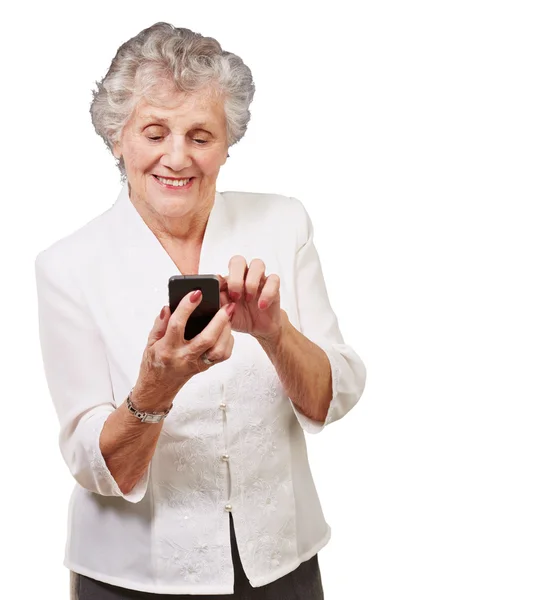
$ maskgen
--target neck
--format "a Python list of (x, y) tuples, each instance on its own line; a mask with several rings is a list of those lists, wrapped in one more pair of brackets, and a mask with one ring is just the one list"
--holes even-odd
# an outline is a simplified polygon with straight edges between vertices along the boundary
[(161, 242), (175, 246), (184, 246), (201, 245), (210, 213), (213, 207), (215, 192), (211, 201), (202, 203), (202, 207), (192, 213), (187, 214), (179, 217), (168, 217), (157, 212), (148, 204), (131, 195), (131, 187), (128, 182), (128, 187), (129, 197), (143, 220)]

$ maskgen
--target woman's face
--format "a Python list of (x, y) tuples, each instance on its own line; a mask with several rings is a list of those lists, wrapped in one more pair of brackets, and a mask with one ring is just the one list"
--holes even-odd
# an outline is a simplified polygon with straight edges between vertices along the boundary
[[(187, 95), (166, 88), (158, 97), (158, 106), (151, 105), (143, 97), (124, 128), (120, 142), (114, 145), (113, 152), (118, 159), (122, 154), (133, 201), (146, 204), (146, 209), (156, 213), (163, 221), (192, 216), (210, 208), (215, 197), (216, 181), (220, 168), (226, 161), (228, 149), (223, 101), (203, 92)], [(164, 178), (181, 179), (192, 178), (186, 186), (172, 187), (157, 180), (156, 175)]]

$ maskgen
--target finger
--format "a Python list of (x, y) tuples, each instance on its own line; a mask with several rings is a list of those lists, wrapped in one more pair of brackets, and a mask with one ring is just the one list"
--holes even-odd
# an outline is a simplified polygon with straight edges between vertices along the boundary
[(194, 294), (200, 290), (197, 290), (189, 293), (182, 299), (170, 317), (167, 327), (167, 331), (166, 336), (178, 340), (184, 341), (184, 335), (186, 323), (193, 312), (202, 301), (202, 293), (198, 294), (198, 298), (193, 301)]
[(222, 354), (223, 357), (222, 360), (227, 360), (231, 356), (235, 341), (232, 330), (230, 325), (228, 329), (229, 331), (229, 335), (225, 336), (225, 343)]
[(228, 292), (221, 292), (220, 295), (220, 302), (221, 306), (224, 306), (233, 302), (233, 300), (229, 297)]
[(225, 351), (225, 359), (228, 359), (232, 354), (233, 349), (235, 341), (235, 339), (233, 335), (231, 335), (228, 340), (227, 345)]
[(259, 259), (253, 259), (249, 266), (245, 281), (246, 299), (248, 303), (257, 296), (258, 290), (265, 273), (265, 263)]
[(231, 315), (236, 304), (232, 303), (221, 308), (215, 315), (204, 329), (190, 341), (190, 352), (199, 356), (214, 346), (221, 335), (223, 330), (231, 321)]
[(205, 351), (205, 356), (210, 360), (214, 362), (221, 362), (227, 359), (226, 352), (229, 340), (232, 336), (232, 332), (231, 327), (229, 322), (226, 327), (223, 328), (221, 334), (216, 342), (212, 347)]
[(243, 256), (235, 255), (229, 260), (229, 274), (227, 278), (228, 292), (231, 299), (235, 301), (239, 300), (242, 294), (247, 268), (247, 261)]
[(276, 274), (272, 274), (267, 277), (258, 301), (258, 307), (260, 310), (264, 310), (270, 307), (275, 302), (279, 302), (280, 298), (280, 277)]
[(220, 301), (221, 307), (232, 302), (232, 299), (228, 295), (228, 290), (226, 278), (219, 274), (218, 273), (217, 277), (219, 281), (219, 287)]
[(156, 318), (152, 329), (149, 334), (148, 339), (148, 344), (149, 346), (153, 344), (164, 336), (167, 328), (167, 324), (170, 317), (170, 309), (168, 306), (164, 306), (159, 314)]
[(227, 282), (226, 278), (219, 274), (216, 275), (219, 281), (219, 291), (226, 291), (227, 289)]

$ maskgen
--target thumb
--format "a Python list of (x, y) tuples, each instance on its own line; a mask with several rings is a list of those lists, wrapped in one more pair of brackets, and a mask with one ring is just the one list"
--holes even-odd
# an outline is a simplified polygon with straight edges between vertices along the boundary
[(160, 339), (164, 336), (166, 332), (167, 326), (170, 316), (170, 310), (167, 305), (162, 308), (160, 313), (155, 320), (152, 330), (150, 332), (148, 340), (148, 344), (151, 345)]

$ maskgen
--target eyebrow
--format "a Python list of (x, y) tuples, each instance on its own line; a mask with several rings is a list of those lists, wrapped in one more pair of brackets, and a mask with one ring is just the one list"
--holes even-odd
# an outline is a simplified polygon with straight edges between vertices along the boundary
[(148, 120), (160, 121), (166, 123), (168, 123), (168, 119), (167, 119), (163, 117), (159, 117), (155, 115), (147, 115), (143, 117), (142, 116), (143, 120), (150, 121)]
[[(148, 115), (143, 117), (143, 121), (158, 121), (163, 123), (168, 124), (168, 119), (163, 117), (159, 117), (155, 115)], [(192, 124), (191, 129), (209, 129), (210, 127), (208, 123), (201, 121)]]

